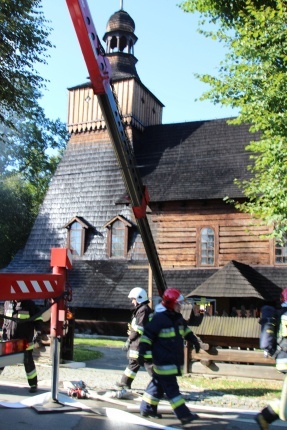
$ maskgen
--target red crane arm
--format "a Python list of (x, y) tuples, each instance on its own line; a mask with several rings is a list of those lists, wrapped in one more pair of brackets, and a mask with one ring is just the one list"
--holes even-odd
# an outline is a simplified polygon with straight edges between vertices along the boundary
[(105, 83), (110, 81), (111, 67), (108, 58), (105, 57), (105, 52), (104, 52), (94, 25), (87, 2), (84, 0), (77, 1), (71, 0), (67, 0), (67, 3), (73, 23), (74, 23), (75, 29), (87, 66), (94, 91), (97, 95), (106, 93)]
[(124, 126), (110, 84), (110, 76), (111, 66), (99, 41), (86, 0), (66, 0), (82, 51), (89, 73), (94, 93), (97, 95), (99, 103), (115, 152), (125, 185), (130, 197), (133, 210), (151, 268), (157, 287), (160, 297), (166, 288), (165, 280), (146, 214), (146, 207), (149, 201), (147, 188), (143, 184), (136, 163), (132, 147), (126, 135)]

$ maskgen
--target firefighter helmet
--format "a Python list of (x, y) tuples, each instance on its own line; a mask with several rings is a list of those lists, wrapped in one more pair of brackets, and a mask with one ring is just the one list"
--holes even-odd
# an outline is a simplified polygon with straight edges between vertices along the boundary
[(174, 305), (177, 303), (183, 302), (184, 300), (184, 298), (182, 294), (181, 294), (179, 290), (172, 288), (166, 289), (162, 297), (162, 305), (166, 308), (170, 310), (174, 310)]
[(144, 302), (148, 301), (148, 299), (147, 294), (145, 290), (139, 287), (134, 287), (130, 292), (127, 298), (134, 299), (140, 304)]
[(286, 288), (282, 290), (281, 295), (281, 301), (282, 303), (287, 302), (287, 288)]

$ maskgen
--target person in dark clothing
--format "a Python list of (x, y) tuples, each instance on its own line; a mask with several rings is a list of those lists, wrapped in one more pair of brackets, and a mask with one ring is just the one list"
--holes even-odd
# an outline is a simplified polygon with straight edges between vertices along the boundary
[(186, 322), (179, 311), (184, 299), (179, 290), (171, 288), (164, 291), (162, 299), (162, 303), (156, 307), (154, 315), (152, 319), (146, 326), (140, 341), (138, 362), (142, 365), (146, 358), (152, 358), (153, 366), (153, 374), (152, 379), (146, 389), (141, 403), (140, 410), (142, 417), (148, 417), (161, 418), (161, 415), (157, 413), (157, 408), (160, 400), (165, 393), (172, 407), (175, 414), (182, 424), (186, 424), (198, 418), (197, 414), (192, 414), (187, 407), (184, 399), (179, 390), (177, 377), (182, 375), (184, 360), (184, 339), (191, 341), (198, 353), (200, 349), (199, 340), (188, 327)]
[[(133, 382), (140, 368), (140, 366), (137, 360), (140, 338), (143, 333), (144, 328), (148, 321), (153, 311), (148, 305), (149, 301), (145, 290), (139, 287), (135, 287), (129, 292), (128, 298), (131, 299), (135, 308), (132, 314), (131, 322), (129, 325), (128, 338), (123, 349), (127, 351), (128, 365), (123, 374), (120, 382), (116, 382), (116, 387), (130, 389)], [(152, 365), (151, 360), (145, 359), (144, 365), (148, 373), (152, 376)]]
[(276, 399), (269, 404), (269, 405), (262, 409), (260, 413), (256, 415), (255, 419), (261, 430), (269, 430), (270, 424), (279, 419), (283, 421), (287, 421), (287, 288), (282, 290), (281, 297), (281, 308), (278, 310), (271, 306), (264, 306), (262, 309), (262, 316), (260, 323), (262, 326), (260, 340), (260, 347), (264, 350), (266, 354), (275, 358), (276, 362), (276, 369), (285, 375), (280, 399)]
[[(32, 300), (14, 301), (6, 301), (4, 304), (4, 315), (15, 320), (4, 318), (2, 330), (3, 332), (2, 336), (4, 341), (7, 341), (15, 339), (25, 339), (28, 343), (27, 348), (24, 352), (24, 365), (27, 378), (31, 393), (35, 393), (37, 390), (37, 373), (33, 357), (33, 353), (35, 330), (40, 337), (42, 322), (42, 317), (39, 313), (39, 309)], [(23, 322), (39, 314), (39, 316), (34, 320)]]

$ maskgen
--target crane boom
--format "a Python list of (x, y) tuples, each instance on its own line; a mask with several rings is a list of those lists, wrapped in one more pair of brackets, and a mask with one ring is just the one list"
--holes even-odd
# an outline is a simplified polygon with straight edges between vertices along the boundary
[(135, 159), (132, 147), (126, 135), (124, 127), (118, 107), (110, 84), (111, 68), (109, 61), (100, 43), (90, 12), (88, 5), (86, 0), (66, 0), (83, 55), (85, 60), (91, 81), (93, 90), (97, 96), (114, 149), (125, 185), (130, 197), (133, 210), (153, 275), (160, 297), (166, 288), (166, 283), (146, 214), (146, 207), (149, 202), (149, 198), (147, 189), (143, 184), (137, 168)]

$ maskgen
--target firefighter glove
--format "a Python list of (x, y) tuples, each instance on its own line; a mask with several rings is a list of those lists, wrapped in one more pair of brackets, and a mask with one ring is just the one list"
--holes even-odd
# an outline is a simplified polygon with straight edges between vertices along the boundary
[(124, 345), (122, 349), (122, 350), (127, 351), (128, 351), (129, 347), (130, 347), (130, 343), (131, 343), (129, 339), (128, 338)]

